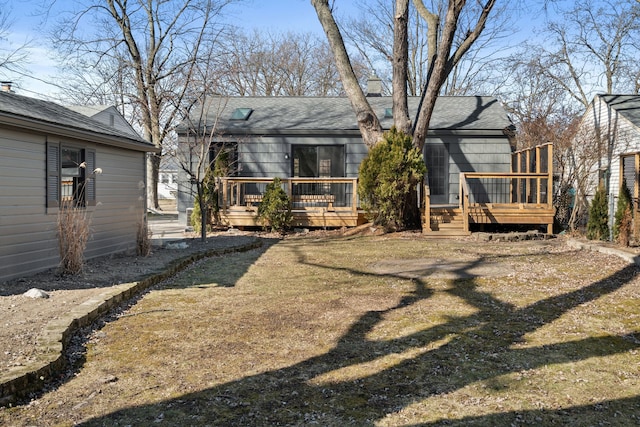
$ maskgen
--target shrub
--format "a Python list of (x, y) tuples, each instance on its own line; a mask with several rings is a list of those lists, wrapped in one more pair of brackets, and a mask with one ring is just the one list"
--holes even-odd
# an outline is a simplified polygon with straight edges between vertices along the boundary
[(614, 230), (613, 229), (614, 239), (623, 246), (629, 246), (632, 229), (632, 209), (631, 194), (626, 184), (626, 180), (623, 179), (623, 182), (620, 189), (615, 215)]
[(137, 224), (136, 249), (137, 255), (142, 256), (148, 256), (151, 252), (151, 240), (152, 232), (150, 231), (145, 215), (141, 219)]
[(282, 188), (280, 178), (274, 178), (273, 182), (269, 183), (266, 188), (261, 202), (258, 208), (258, 219), (262, 224), (265, 229), (269, 228), (274, 232), (278, 231), (283, 232), (289, 227), (292, 219), (290, 200), (286, 193)]
[(90, 225), (91, 219), (84, 207), (75, 205), (73, 200), (62, 201), (57, 216), (57, 234), (59, 247), (60, 263), (59, 267), (62, 274), (79, 274), (82, 270), (84, 266), (84, 254), (90, 234)]
[(589, 211), (589, 216), (587, 224), (587, 230), (586, 237), (590, 240), (609, 240), (608, 211), (608, 198), (605, 191), (604, 186), (600, 183), (592, 201)]
[(426, 171), (426, 167), (420, 151), (413, 146), (411, 137), (399, 131), (395, 127), (384, 134), (383, 139), (374, 147), (370, 150), (360, 167), (359, 173), (358, 192), (363, 207), (374, 224), (382, 226), (386, 229), (402, 229), (407, 225), (404, 219), (410, 208), (408, 204), (412, 202), (411, 193), (422, 179)]

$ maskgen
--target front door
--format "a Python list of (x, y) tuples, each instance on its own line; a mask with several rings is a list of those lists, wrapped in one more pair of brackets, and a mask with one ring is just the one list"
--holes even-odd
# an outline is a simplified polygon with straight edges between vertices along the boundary
[(425, 153), (431, 200), (431, 204), (449, 204), (449, 158), (446, 144), (426, 144)]

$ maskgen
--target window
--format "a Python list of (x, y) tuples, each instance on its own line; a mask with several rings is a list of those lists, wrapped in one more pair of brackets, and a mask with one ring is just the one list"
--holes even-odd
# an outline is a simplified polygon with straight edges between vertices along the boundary
[(385, 108), (384, 115), (383, 119), (384, 118), (393, 118), (393, 109), (391, 108)]
[(46, 201), (47, 207), (58, 207), (63, 203), (71, 203), (77, 207), (91, 206), (95, 204), (95, 181), (91, 175), (95, 169), (95, 151), (78, 147), (69, 146), (49, 142), (47, 146), (47, 168)]
[(231, 120), (248, 120), (249, 117), (253, 111), (253, 109), (249, 108), (237, 108), (232, 112), (231, 116)]
[(237, 143), (225, 143), (219, 142), (211, 145), (209, 152), (209, 157), (210, 167), (212, 167), (216, 176), (236, 176), (238, 171), (238, 160)]
[(341, 177), (345, 176), (345, 149), (343, 145), (320, 145), (316, 146), (312, 145), (307, 146), (303, 145), (292, 145), (293, 163), (293, 177)]

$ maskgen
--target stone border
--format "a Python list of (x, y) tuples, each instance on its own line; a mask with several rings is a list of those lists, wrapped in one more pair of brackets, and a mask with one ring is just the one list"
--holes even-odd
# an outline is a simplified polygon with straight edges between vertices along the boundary
[(635, 255), (632, 253), (619, 249), (600, 245), (596, 243), (585, 242), (573, 239), (567, 239), (567, 244), (571, 247), (577, 249), (586, 250), (597, 251), (604, 254), (617, 256), (621, 258), (630, 264), (635, 264), (640, 266), (640, 255)]
[(43, 388), (46, 382), (58, 375), (67, 367), (65, 355), (71, 338), (76, 331), (92, 323), (108, 311), (154, 285), (173, 276), (195, 262), (208, 257), (223, 255), (236, 252), (244, 252), (261, 247), (263, 243), (260, 239), (255, 242), (226, 248), (216, 248), (195, 253), (173, 261), (168, 266), (163, 272), (152, 275), (136, 282), (126, 283), (113, 286), (77, 306), (60, 318), (50, 321), (45, 327), (38, 341), (40, 351), (36, 360), (31, 364), (14, 368), (0, 376), (0, 407), (5, 407)]

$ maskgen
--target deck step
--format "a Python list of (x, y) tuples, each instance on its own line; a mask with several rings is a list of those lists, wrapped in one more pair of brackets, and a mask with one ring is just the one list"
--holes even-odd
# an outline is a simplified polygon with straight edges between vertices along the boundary
[(455, 207), (445, 207), (441, 208), (432, 208), (430, 214), (430, 225), (431, 231), (427, 231), (422, 234), (431, 238), (448, 238), (465, 237), (470, 235), (470, 232), (464, 230), (464, 223), (461, 210)]

